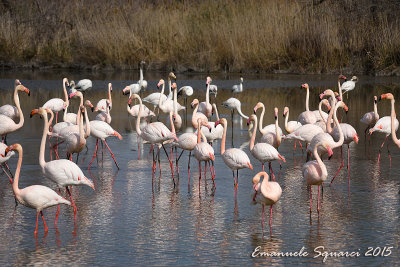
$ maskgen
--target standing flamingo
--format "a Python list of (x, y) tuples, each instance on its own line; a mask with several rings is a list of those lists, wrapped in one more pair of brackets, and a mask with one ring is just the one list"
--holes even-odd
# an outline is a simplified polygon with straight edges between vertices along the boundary
[[(0, 166), (3, 171), (7, 176), (9, 179), (11, 185), (13, 182), (12, 176), (13, 176), (7, 164), (7, 162), (15, 153), (12, 151), (6, 154), (5, 151), (7, 147), (7, 145), (3, 143), (0, 143), (0, 155), (7, 155), (3, 157), (0, 157)], [(3, 168), (6, 167), (8, 171), (8, 172)]]
[(193, 95), (194, 89), (193, 91), (193, 87), (189, 86), (184, 86), (180, 88), (179, 89), (177, 93), (179, 99), (180, 96), (183, 96), (184, 98), (184, 104), (186, 110), (187, 108), (187, 99), (188, 97)]
[(210, 90), (210, 86), (212, 79), (209, 77), (207, 77), (206, 82), (207, 89), (206, 90), (206, 101), (199, 104), (199, 107), (198, 112), (200, 112), (204, 114), (208, 118), (210, 118), (212, 114), (212, 106), (210, 103), (209, 94)]
[[(178, 112), (177, 92), (176, 84), (174, 82), (173, 89), (173, 123), (176, 130), (177, 131), (179, 131), (181, 129), (182, 123), (182, 119)], [(172, 129), (171, 122), (171, 121), (167, 119), (166, 124), (169, 129)]]
[[(13, 121), (14, 120), (18, 119), (20, 115), (19, 114), (17, 107), (9, 104), (7, 104), (0, 107), (0, 114), (10, 117)], [(14, 85), (15, 83), (14, 90), (14, 99), (19, 96), (18, 95), (19, 90), (23, 90), (23, 87), (19, 87), (17, 86), (22, 84), (21, 83), (18, 79), (16, 79)], [(15, 99), (14, 102), (15, 104)]]
[(95, 120), (97, 120), (105, 122), (109, 124), (110, 124), (112, 119), (110, 113), (111, 104), (109, 100), (107, 100), (106, 103), (106, 111), (103, 111), (97, 114)]
[(14, 194), (18, 202), (27, 207), (31, 208), (36, 209), (37, 213), (36, 225), (34, 233), (36, 237), (38, 229), (39, 212), (42, 217), (46, 233), (48, 232), (48, 228), (45, 221), (43, 213), (43, 209), (61, 204), (71, 205), (71, 202), (58, 195), (55, 191), (45, 186), (39, 185), (34, 185), (19, 189), (19, 179), (23, 156), (23, 150), (21, 144), (14, 144), (6, 148), (5, 155), (10, 151), (16, 151), (19, 155), (18, 159), (17, 168), (15, 172), (15, 176), (14, 181), (12, 186)]
[[(272, 212), (272, 207), (280, 198), (282, 194), (282, 190), (279, 184), (273, 181), (269, 181), (269, 177), (267, 173), (263, 171), (256, 174), (252, 179), (254, 192), (253, 199), (253, 204), (261, 203), (262, 207), (261, 221), (263, 236), (264, 234), (263, 226), (264, 208), (266, 206), (270, 206), (270, 212), (269, 225), (271, 228)], [(263, 178), (262, 182), (259, 181), (262, 176)]]
[(260, 142), (255, 145), (255, 141), (257, 129), (257, 118), (255, 114), (254, 114), (249, 117), (248, 124), (252, 121), (254, 122), (254, 127), (250, 143), (250, 151), (253, 156), (258, 160), (261, 162), (263, 171), (264, 173), (264, 166), (265, 162), (269, 162), (269, 169), (270, 173), (273, 178), (274, 182), (275, 181), (275, 177), (272, 170), (271, 162), (275, 160), (281, 160), (285, 162), (285, 158), (281, 155), (279, 153), (275, 147), (270, 144), (262, 142)]
[[(76, 214), (77, 210), (72, 198), (72, 196), (67, 186), (76, 185), (85, 185), (89, 186), (94, 189), (94, 185), (92, 181), (85, 176), (80, 168), (76, 164), (71, 161), (64, 159), (55, 160), (47, 162), (45, 160), (45, 153), (46, 137), (49, 131), (49, 124), (47, 116), (48, 111), (42, 108), (31, 111), (31, 115), (40, 114), (44, 119), (44, 125), (42, 138), (40, 147), (39, 158), (39, 163), (42, 169), (43, 174), (49, 179), (55, 183), (56, 183), (58, 188), (65, 187), (68, 194), (70, 196), (71, 202), (74, 208), (74, 216), (76, 221)], [(58, 209), (56, 216), (56, 224), (58, 217), (59, 211)]]
[(367, 127), (364, 132), (366, 137), (366, 135), (367, 133), (370, 128), (372, 128), (379, 119), (379, 115), (377, 109), (377, 96), (374, 96), (374, 111), (368, 112), (364, 114), (360, 121), (361, 122), (367, 125)]
[(68, 102), (68, 94), (66, 89), (66, 85), (69, 85), (68, 79), (67, 78), (63, 78), (63, 85), (64, 99), (66, 100), (63, 100), (59, 98), (53, 98), (47, 101), (42, 107), (42, 108), (47, 109), (47, 108), (52, 110), (55, 114), (56, 112), (56, 123), (55, 121), (56, 125), (58, 121), (58, 112), (62, 110), (67, 102)]
[(199, 103), (198, 99), (194, 99), (191, 104), (191, 107), (195, 109), (194, 110), (192, 116), (192, 125), (194, 129), (195, 129), (199, 128), (197, 126), (199, 118), (200, 118), (204, 121), (208, 122), (208, 118), (202, 113), (198, 112)]
[[(205, 163), (204, 176), (205, 174), (205, 182), (206, 180), (207, 162), (216, 160), (215, 159), (214, 152), (214, 150), (211, 145), (207, 144), (207, 140), (201, 130), (201, 126), (202, 124), (206, 124), (207, 123), (200, 118), (198, 120), (197, 126), (198, 124), (197, 131), (197, 143), (193, 150), (193, 153), (196, 159), (198, 160), (199, 164), (199, 191), (200, 193), (201, 175), (201, 162), (204, 161)], [(214, 189), (216, 189), (215, 182), (215, 171), (211, 171), (211, 166), (210, 168), (211, 176), (213, 181), (213, 185)], [(201, 142), (201, 138), (203, 138), (203, 142)]]
[[(222, 124), (224, 128), (224, 131), (221, 143), (221, 147), (220, 152), (225, 163), (232, 171), (233, 175), (235, 192), (235, 200), (237, 195), (238, 179), (239, 178), (238, 171), (239, 169), (248, 168), (253, 169), (252, 165), (249, 158), (245, 152), (241, 150), (236, 148), (232, 148), (225, 150), (225, 146), (227, 127), (227, 122), (224, 117), (215, 123), (215, 125)], [(235, 177), (235, 169), (236, 171), (236, 180)]]
[(271, 145), (277, 149), (278, 149), (281, 143), (282, 130), (280, 128), (278, 124), (278, 109), (276, 106), (274, 109), (275, 116), (275, 127), (274, 132), (268, 132), (262, 136), (261, 140), (260, 141)]
[[(14, 100), (20, 119), (18, 123), (14, 123), (16, 122), (11, 118), (5, 115), (1, 114), (0, 115), (0, 136), (2, 136), (2, 140), (4, 137), (4, 142), (6, 142), (6, 137), (8, 133), (14, 132), (18, 130), (23, 126), (24, 122), (24, 118), (23, 113), (21, 109), (19, 100), (18, 93), (14, 93)], [(22, 85), (17, 85), (15, 92), (22, 91), (26, 92), (29, 96), (31, 94), (30, 93), (29, 89), (28, 89)]]
[(313, 155), (316, 160), (305, 163), (302, 170), (303, 176), (306, 180), (308, 187), (309, 185), (310, 197), (310, 214), (312, 211), (312, 194), (311, 185), (318, 185), (318, 198), (317, 207), (318, 215), (320, 207), (319, 204), (320, 187), (326, 179), (328, 175), (328, 173), (325, 165), (322, 161), (320, 157), (317, 152), (318, 146), (323, 146), (325, 150), (327, 150), (329, 159), (333, 154), (333, 152), (328, 142), (322, 141), (315, 146), (313, 150)]
[[(218, 139), (222, 139), (223, 133), (223, 126), (219, 124), (220, 125), (215, 125), (215, 122), (208, 122), (208, 126), (210, 127), (202, 127), (201, 129), (206, 138), (208, 142), (212, 145), (214, 141)], [(214, 112), (215, 110), (216, 117), (216, 121), (220, 120), (217, 108), (214, 102), (212, 105)], [(211, 128), (211, 130), (208, 129)]]
[[(396, 120), (395, 104), (395, 100), (393, 96), (393, 94), (389, 93), (385, 94), (383, 94), (379, 97), (380, 101), (382, 99), (387, 99), (391, 101), (391, 131), (392, 139), (396, 146), (400, 148), (400, 140), (397, 138), (396, 133), (397, 130), (396, 125)], [(398, 126), (398, 123), (397, 124)]]
[(317, 118), (314, 112), (309, 110), (309, 86), (306, 82), (305, 84), (302, 84), (302, 88), (306, 88), (306, 111), (303, 112), (299, 115), (298, 120), (302, 125), (309, 124), (315, 124), (313, 123), (317, 122)]
[[(253, 110), (255, 115), (257, 111), (260, 107), (262, 110), (262, 111), (260, 115), (259, 128), (259, 130), (262, 135), (263, 136), (267, 134), (268, 133), (275, 133), (276, 131), (276, 123), (267, 125), (268, 126), (263, 127), (262, 125), (265, 112), (265, 107), (263, 103), (259, 102), (256, 105)], [(278, 132), (281, 137), (283, 135), (282, 130), (278, 124)]]
[[(288, 134), (292, 133), (294, 131), (300, 127), (303, 125), (299, 122), (295, 121), (289, 121), (288, 123), (289, 113), (289, 109), (288, 107), (284, 107), (283, 117), (285, 118), (285, 129)], [(294, 152), (296, 149), (296, 142), (298, 141), (302, 149), (302, 145), (300, 141), (296, 140), (295, 139), (294, 148)]]
[(103, 99), (99, 100), (97, 104), (96, 105), (95, 111), (99, 112), (103, 111), (104, 113), (106, 110), (107, 104), (107, 100), (109, 101), (110, 105), (109, 109), (111, 110), (112, 108), (112, 99), (111, 95), (112, 89), (112, 84), (110, 83), (108, 83), (108, 99)]
[(236, 85), (233, 85), (232, 88), (232, 93), (234, 94), (243, 92), (243, 77), (241, 77), (240, 80), (240, 84)]
[(343, 94), (347, 92), (348, 93), (350, 91), (354, 90), (356, 82), (358, 81), (358, 78), (355, 76), (353, 76), (350, 81), (345, 81), (341, 86), (342, 91), (344, 91), (344, 93)]

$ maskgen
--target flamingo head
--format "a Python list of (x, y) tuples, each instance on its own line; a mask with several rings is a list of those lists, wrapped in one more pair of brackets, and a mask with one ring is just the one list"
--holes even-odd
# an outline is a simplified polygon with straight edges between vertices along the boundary
[(21, 85), (21, 83), (19, 79), (16, 79), (15, 82), (15, 86)]
[(256, 114), (257, 109), (264, 106), (263, 105), (261, 102), (258, 102), (254, 108), (254, 114)]
[(331, 107), (328, 100), (327, 99), (323, 99), (322, 101), (321, 99), (322, 104), (326, 106), (328, 110), (328, 112), (331, 108)]
[(390, 100), (394, 99), (394, 98), (393, 94), (389, 93), (385, 93), (387, 94), (383, 94), (379, 96), (378, 101), (383, 100), (381, 99), (386, 99)]
[(199, 104), (199, 100), (198, 99), (194, 99), (191, 104), (191, 107), (194, 108), (194, 106)]
[(303, 88), (304, 88), (308, 89), (309, 87), (308, 83), (305, 83), (300, 86)]
[(4, 155), (2, 155), (0, 156), (6, 157), (8, 152), (13, 151), (17, 151), (18, 153), (22, 153), (22, 146), (20, 144), (16, 143), (16, 144), (11, 145), (7, 147), (6, 147)]
[(341, 74), (338, 76), (338, 81), (342, 80), (340, 79), (347, 80), (346, 76), (345, 76)]
[(113, 89), (112, 87), (112, 83), (108, 83), (108, 87), (110, 91), (111, 93)]
[(221, 119), (215, 122), (215, 127), (218, 127), (216, 126), (220, 124), (223, 125), (225, 127), (227, 124), (227, 120), (225, 118), (221, 118)]
[(127, 95), (130, 91), (130, 86), (126, 86), (122, 91), (123, 95)]
[(131, 105), (131, 103), (133, 99), (140, 99), (140, 96), (137, 94), (132, 94), (128, 101), (129, 108)]
[(76, 96), (78, 91), (73, 91), (75, 92), (71, 92), (69, 95), (70, 100), (71, 98)]
[(374, 96), (374, 102), (376, 105), (378, 100), (377, 96)]
[(344, 103), (344, 107), (343, 107), (347, 115), (349, 109), (347, 105), (345, 104)]
[(208, 76), (206, 79), (206, 85), (207, 85), (211, 84), (212, 80), (211, 77)]
[(278, 109), (276, 106), (274, 109), (274, 117), (276, 121), (278, 118)]
[(176, 80), (176, 77), (174, 73), (172, 72), (170, 72), (168, 76), (171, 80), (172, 79)]
[(177, 88), (177, 84), (174, 82), (171, 87), (172, 89), (176, 89)]
[(204, 126), (208, 128), (210, 133), (212, 130), (211, 126), (209, 125), (207, 121), (203, 120), (200, 122), (202, 127), (203, 126)]
[(353, 137), (353, 139), (356, 143), (357, 144), (358, 144), (359, 138), (356, 132)]
[(247, 121), (247, 125), (249, 126), (251, 122), (251, 121), (255, 121), (257, 118), (255, 114), (251, 114), (253, 115), (250, 115), (249, 119)]
[(325, 143), (325, 145), (324, 145), (328, 153), (328, 158), (330, 161), (331, 156), (332, 158), (333, 152), (333, 151), (329, 144)]
[(341, 97), (340, 97), (339, 93), (335, 92), (334, 93), (335, 97), (337, 101), (341, 101)]
[(288, 107), (284, 107), (283, 116), (284, 117), (286, 117), (286, 115), (289, 111), (289, 108)]
[(70, 85), (67, 78), (63, 78), (63, 84), (66, 84), (69, 88)]
[(33, 109), (30, 113), (30, 117), (31, 119), (34, 115), (39, 113), (39, 109)]
[(29, 97), (30, 95), (30, 90), (21, 84), (19, 84), (18, 86), (17, 84), (16, 90), (19, 91), (23, 91), (28, 94)]
[(90, 107), (92, 112), (94, 111), (94, 107), (90, 101), (91, 100), (86, 100), (85, 102), (85, 106), (88, 107)]
[(162, 85), (164, 84), (164, 80), (162, 79), (158, 82), (157, 87), (158, 88)]
[(358, 81), (358, 77), (356, 76), (352, 76), (351, 81), (357, 82)]

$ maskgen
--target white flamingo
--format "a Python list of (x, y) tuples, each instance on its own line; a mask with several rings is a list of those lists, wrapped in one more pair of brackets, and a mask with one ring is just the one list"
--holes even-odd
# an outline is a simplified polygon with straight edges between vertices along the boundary
[(81, 79), (83, 80), (79, 80), (78, 83), (74, 84), (73, 88), (84, 93), (84, 92), (89, 91), (92, 87), (92, 81), (89, 79)]
[(232, 93), (239, 93), (243, 92), (243, 77), (241, 77), (240, 80), (240, 84), (233, 85), (232, 88)]
[(277, 151), (275, 147), (270, 144), (261, 142), (255, 144), (255, 141), (257, 129), (257, 118), (255, 114), (254, 114), (249, 117), (248, 123), (250, 123), (250, 121), (254, 122), (254, 127), (250, 143), (250, 151), (253, 156), (258, 160), (261, 162), (263, 171), (264, 171), (264, 166), (265, 162), (269, 162), (269, 169), (270, 173), (273, 178), (274, 182), (275, 180), (275, 176), (274, 176), (271, 164), (272, 161), (279, 160), (286, 162), (284, 157)]
[(68, 94), (66, 89), (66, 85), (69, 85), (68, 80), (67, 78), (63, 78), (63, 85), (64, 99), (66, 100), (63, 100), (59, 98), (53, 98), (47, 101), (42, 107), (42, 108), (47, 109), (51, 109), (56, 115), (56, 123), (55, 121), (56, 125), (58, 121), (58, 112), (62, 110), (63, 110), (64, 107), (66, 102), (68, 102)]
[[(0, 114), (3, 115), (10, 117), (13, 120), (15, 120), (19, 118), (19, 113), (17, 107), (9, 104), (7, 104), (0, 107)], [(22, 84), (21, 83), (17, 78), (15, 81), (13, 100), (14, 99), (17, 97), (19, 98), (18, 96), (18, 92), (24, 87), (19, 87), (17, 86)], [(29, 93), (28, 96), (30, 95)], [(15, 99), (14, 102), (15, 104)]]
[[(284, 107), (283, 117), (285, 118), (285, 129), (288, 134), (292, 133), (293, 132), (297, 129), (303, 125), (299, 122), (295, 121), (288, 121), (289, 115), (289, 109), (288, 107)], [(294, 152), (296, 149), (296, 144), (297, 140), (295, 140), (294, 147)], [(298, 141), (300, 145), (301, 149), (302, 149), (302, 145), (300, 141)]]
[(209, 77), (207, 77), (206, 82), (207, 89), (206, 90), (206, 101), (199, 104), (199, 107), (198, 112), (200, 112), (204, 114), (208, 118), (210, 118), (212, 114), (212, 106), (210, 103), (209, 94), (209, 90), (212, 79)]
[(262, 136), (260, 142), (266, 143), (271, 145), (277, 149), (278, 149), (281, 143), (282, 134), (282, 130), (280, 128), (278, 124), (278, 109), (276, 106), (274, 109), (275, 124), (275, 128), (273, 132), (272, 131), (268, 132)]
[(108, 99), (102, 99), (98, 101), (98, 103), (96, 105), (95, 111), (99, 112), (103, 111), (104, 113), (106, 110), (107, 104), (107, 100), (110, 102), (110, 106), (109, 108), (111, 111), (112, 107), (112, 99), (111, 95), (112, 89), (112, 84), (110, 83), (108, 83)]
[(313, 123), (317, 122), (317, 118), (314, 112), (309, 110), (309, 86), (306, 82), (305, 84), (302, 84), (302, 88), (306, 88), (306, 111), (303, 112), (299, 115), (298, 120), (302, 125), (309, 124), (315, 124)]
[(110, 124), (112, 119), (110, 113), (110, 106), (111, 108), (111, 104), (108, 99), (106, 102), (106, 111), (103, 111), (97, 114), (95, 118), (95, 120), (97, 120), (105, 122), (109, 124)]
[[(178, 109), (177, 94), (177, 90), (176, 85), (174, 82), (173, 89), (173, 123), (176, 130), (178, 131), (181, 129), (182, 123), (182, 119), (180, 115), (178, 113)], [(166, 124), (168, 128), (172, 130), (171, 121), (167, 119)], [(171, 111), (170, 112), (171, 114)]]
[[(263, 172), (259, 172), (252, 178), (254, 192), (253, 199), (253, 204), (260, 203), (262, 206), (261, 222), (262, 226), (262, 231), (264, 234), (263, 228), (264, 206), (270, 206), (270, 215), (269, 224), (271, 228), (272, 212), (272, 207), (280, 198), (282, 194), (282, 190), (279, 184), (273, 181), (269, 181), (269, 177), (267, 173)], [(263, 178), (262, 182), (259, 181), (262, 176)]]
[[(260, 113), (259, 130), (260, 132), (263, 136), (267, 134), (268, 133), (275, 133), (276, 129), (276, 123), (267, 125), (268, 126), (263, 127), (262, 125), (265, 112), (265, 107), (263, 103), (259, 102), (258, 102), (256, 106), (254, 108), (254, 115), (260, 107), (262, 110), (261, 115)], [(282, 129), (281, 129), (278, 124), (278, 131), (279, 135), (283, 135)]]
[(15, 177), (14, 182), (12, 186), (15, 197), (18, 201), (18, 202), (27, 207), (31, 208), (36, 209), (37, 213), (36, 225), (34, 233), (36, 237), (38, 229), (38, 224), (39, 212), (42, 217), (46, 233), (48, 232), (48, 228), (45, 221), (43, 213), (43, 209), (61, 204), (71, 205), (71, 202), (65, 199), (59, 195), (54, 191), (46, 186), (38, 185), (33, 185), (26, 187), (22, 189), (19, 189), (19, 181), (21, 166), (22, 166), (23, 152), (22, 146), (19, 144), (15, 144), (6, 148), (5, 153), (6, 154), (10, 151), (16, 151), (19, 155), (18, 159), (17, 168), (15, 172)]
[(194, 91), (192, 86), (184, 86), (180, 88), (179, 89), (177, 93), (178, 97), (178, 98), (182, 96), (184, 97), (184, 105), (187, 110), (187, 98), (191, 96), (192, 96)]
[(377, 96), (374, 96), (374, 111), (368, 112), (364, 114), (360, 121), (362, 123), (367, 125), (367, 127), (364, 132), (365, 132), (365, 136), (370, 128), (374, 127), (375, 123), (379, 120), (379, 115), (377, 109)]
[(194, 99), (191, 104), (191, 107), (195, 109), (194, 110), (192, 116), (192, 125), (194, 129), (197, 129), (198, 127), (198, 121), (200, 117), (203, 121), (204, 121), (208, 122), (208, 118), (203, 113), (199, 113), (198, 111), (199, 103), (198, 99)]
[[(171, 112), (169, 111), (174, 111), (174, 100), (172, 99), (168, 99), (163, 102), (161, 101), (161, 97), (160, 97), (158, 106), (161, 111), (168, 114)], [(161, 79), (158, 84), (158, 88), (161, 84), (163, 85), (161, 93), (162, 95), (164, 92), (164, 80)], [(186, 109), (178, 103), (175, 104), (178, 112), (179, 111)], [(175, 92), (176, 89), (176, 83), (173, 83), (171, 87)]]
[[(212, 144), (215, 140), (222, 139), (223, 133), (223, 126), (219, 124), (220, 125), (215, 125), (215, 122), (207, 122), (208, 126), (206, 127), (201, 127), (201, 130), (205, 136), (208, 142), (212, 145)], [(214, 112), (215, 110), (216, 117), (216, 121), (220, 120), (218, 111), (215, 103), (212, 104), (212, 105)]]
[[(249, 158), (245, 152), (241, 150), (236, 148), (232, 148), (225, 150), (225, 146), (227, 127), (227, 122), (225, 118), (223, 118), (216, 122), (216, 125), (220, 124), (224, 126), (224, 131), (221, 143), (221, 148), (220, 152), (224, 162), (231, 169), (233, 174), (235, 193), (235, 200), (237, 195), (238, 179), (239, 178), (238, 171), (239, 169), (248, 168), (253, 169), (252, 165)], [(236, 171), (236, 180), (235, 177), (235, 169)]]
[(341, 86), (342, 91), (344, 91), (343, 95), (344, 94), (347, 92), (354, 90), (356, 82), (358, 81), (358, 78), (355, 76), (353, 76), (350, 81), (345, 81)]

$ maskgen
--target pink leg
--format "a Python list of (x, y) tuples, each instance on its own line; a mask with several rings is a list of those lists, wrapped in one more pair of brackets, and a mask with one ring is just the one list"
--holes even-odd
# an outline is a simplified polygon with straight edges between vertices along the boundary
[(262, 235), (264, 236), (263, 224), (264, 210), (264, 205), (262, 205), (262, 217), (261, 215), (262, 219), (262, 224), (261, 222), (262, 226)]
[(382, 144), (381, 145), (379, 152), (378, 161), (378, 165), (380, 161), (381, 152), (381, 148), (382, 149), (387, 138), (387, 136), (385, 136), (385, 138)]
[(318, 185), (318, 191), (317, 206), (317, 211), (319, 215), (319, 208), (320, 210), (319, 206), (320, 208), (319, 204), (320, 190), (320, 185)]
[(39, 214), (39, 210), (37, 213), (36, 225), (34, 233), (36, 237), (37, 234), (38, 228), (38, 222)]
[(270, 217), (269, 224), (271, 228), (272, 213), (272, 206), (274, 205), (271, 205), (270, 208)]
[(344, 166), (343, 155), (343, 147), (340, 148), (341, 152), (341, 164), (337, 172), (333, 178), (330, 183), (330, 187), (331, 186), (334, 180), (340, 171), (343, 167)]
[[(60, 209), (60, 203), (57, 207), (57, 209), (55, 221), (55, 227), (57, 227), (57, 223), (59, 215)], [(59, 190), (59, 195), (61, 195), (61, 190), (59, 187), (58, 192)]]
[(312, 213), (312, 189), (311, 185), (309, 185), (310, 197), (310, 213)]
[(190, 150), (189, 156), (188, 165), (188, 169), (189, 181), (188, 186), (190, 190), (190, 162), (191, 156), (191, 152)]
[(264, 168), (264, 163), (262, 163), (262, 165), (263, 173), (265, 171)]
[(48, 231), (48, 228), (45, 221), (43, 214), (43, 213), (41, 210), (40, 212), (44, 225), (45, 229), (45, 233), (49, 232)]
[(301, 143), (302, 142), (298, 141), (302, 151), (303, 153), (303, 148)]
[(1, 168), (5, 174), (6, 174), (9, 179), (10, 184), (12, 185), (13, 184), (13, 180), (8, 173), (3, 167), (1, 164)]
[(99, 139), (96, 139), (96, 145), (94, 154), (90, 163), (88, 167), (89, 170), (91, 166), (93, 161), (97, 154), (98, 144)]
[(349, 156), (350, 152), (349, 143), (348, 145), (348, 150), (347, 157), (348, 155), (347, 159), (348, 160), (347, 163), (348, 179), (349, 187), (350, 190), (350, 182), (349, 167)]
[(104, 141), (103, 141), (110, 153), (114, 161), (117, 168), (120, 169), (115, 159), (114, 155), (108, 145), (105, 139)]
[(199, 197), (200, 195), (200, 191), (201, 177), (201, 161), (199, 161)]
[(162, 146), (164, 151), (168, 159), (170, 164), (171, 172), (174, 184), (175, 187), (175, 181), (174, 177), (173, 164), (163, 144)]
[(137, 139), (138, 151), (138, 160), (140, 160), (140, 148), (139, 135), (137, 135)]
[(74, 217), (76, 223), (77, 217), (77, 208), (74, 202), (71, 194), (68, 188), (69, 187), (66, 187), (66, 191), (70, 197), (71, 203), (73, 207), (74, 211)]
[(211, 175), (211, 176), (213, 183), (214, 189), (216, 187), (215, 184), (215, 175), (214, 175), (212, 170), (211, 167), (211, 163), (209, 164), (209, 168)]
[(273, 181), (275, 181), (275, 177), (272, 169), (272, 164), (273, 163), (269, 162), (269, 168), (271, 177), (272, 175)]

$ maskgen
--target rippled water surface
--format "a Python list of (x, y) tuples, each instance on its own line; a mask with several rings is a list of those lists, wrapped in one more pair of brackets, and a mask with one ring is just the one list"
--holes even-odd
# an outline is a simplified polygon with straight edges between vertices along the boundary
[[(191, 183), (188, 187), (187, 163), (188, 159), (186, 152), (180, 161), (180, 176), (174, 189), (168, 162), (163, 152), (161, 157), (162, 171), (152, 178), (152, 159), (148, 145), (140, 146), (142, 158), (138, 160), (135, 122), (126, 112), (127, 97), (121, 94), (122, 87), (137, 79), (137, 73), (102, 74), (56, 73), (31, 73), (7, 72), (0, 75), (0, 105), (12, 102), (13, 79), (18, 78), (31, 90), (31, 96), (19, 94), (26, 122), (21, 130), (8, 136), (8, 143), (21, 143), (25, 151), (20, 181), (20, 188), (35, 184), (43, 184), (55, 189), (54, 184), (43, 177), (37, 160), (43, 124), (39, 117), (29, 118), (29, 111), (40, 106), (49, 98), (63, 97), (61, 80), (65, 76), (71, 79), (90, 78), (94, 80), (94, 88), (85, 96), (94, 103), (106, 96), (106, 86), (109, 81), (113, 83), (112, 127), (121, 133), (123, 140), (109, 137), (108, 142), (120, 166), (118, 171), (105, 149), (103, 160), (95, 161), (90, 171), (87, 170), (95, 145), (95, 140), (88, 138), (89, 152), (80, 154), (78, 163), (87, 177), (94, 180), (96, 191), (86, 186), (72, 189), (78, 210), (78, 218), (75, 226), (72, 207), (62, 206), (57, 231), (54, 226), (56, 207), (46, 209), (44, 213), (50, 230), (46, 236), (40, 220), (37, 240), (34, 235), (36, 211), (21, 205), (15, 206), (11, 187), (5, 175), (1, 173), (0, 198), (0, 266), (23, 265), (125, 266), (140, 265), (260, 265), (264, 266), (303, 263), (314, 265), (322, 263), (323, 257), (314, 258), (317, 254), (313, 250), (321, 245), (329, 252), (349, 251), (362, 254), (356, 258), (328, 257), (326, 263), (337, 266), (399, 265), (400, 209), (399, 197), (400, 155), (397, 147), (390, 141), (392, 161), (391, 168), (385, 146), (379, 165), (377, 161), (380, 144), (384, 139), (383, 134), (374, 134), (370, 142), (364, 140), (364, 126), (359, 121), (363, 114), (373, 109), (373, 96), (392, 91), (396, 98), (400, 80), (396, 78), (360, 77), (356, 88), (345, 100), (350, 109), (347, 115), (340, 113), (341, 121), (353, 124), (360, 137), (360, 143), (350, 145), (350, 189), (345, 167), (330, 188), (327, 184), (340, 165), (340, 150), (336, 149), (331, 161), (325, 161), (329, 175), (324, 188), (320, 216), (314, 211), (310, 217), (308, 191), (300, 171), (307, 157), (298, 149), (293, 154), (293, 143), (283, 142), (279, 150), (287, 159), (279, 171), (279, 163), (272, 164), (283, 191), (282, 197), (273, 209), (272, 228), (268, 227), (268, 208), (265, 214), (264, 238), (261, 231), (261, 205), (251, 205), (252, 178), (261, 168), (261, 164), (249, 154), (247, 122), (234, 115), (234, 147), (242, 147), (253, 163), (254, 170), (245, 169), (240, 171), (238, 194), (235, 202), (232, 173), (222, 160), (219, 152), (220, 141), (214, 145), (216, 152), (216, 193), (211, 197), (211, 181), (208, 175), (206, 188), (203, 179), (199, 193), (198, 164), (194, 157), (191, 162)], [(304, 109), (305, 91), (299, 87), (304, 81), (310, 84), (310, 109), (317, 109), (319, 92), (337, 85), (336, 76), (311, 76), (289, 75), (245, 76), (244, 93), (237, 96), (243, 103), (243, 112), (249, 116), (259, 100), (267, 106), (264, 124), (273, 123), (273, 107), (279, 107), (279, 123), (283, 129), (282, 113), (284, 106), (290, 106), (290, 120), (295, 120)], [(239, 75), (213, 75), (213, 81), (220, 88), (216, 99), (210, 98), (218, 104), (220, 114), (230, 119), (230, 112), (219, 105), (231, 96), (229, 88), (238, 82)], [(204, 101), (206, 75), (177, 76), (178, 86), (191, 85), (196, 89), (195, 96)], [(309, 254), (303, 257), (272, 257), (252, 258), (251, 254), (259, 245), (262, 252), (296, 252), (302, 249)], [(165, 73), (144, 74), (150, 85), (144, 95), (156, 90), (158, 79), (167, 78)], [(369, 247), (376, 248), (393, 247), (391, 256), (364, 256)], [(390, 102), (380, 101), (378, 108), (380, 116), (390, 115)], [(10, 168), (15, 171), (17, 160), (16, 156), (9, 161)], [(227, 147), (231, 147), (232, 130), (229, 126)], [(75, 111), (78, 100), (72, 100)], [(316, 204), (316, 189), (312, 203)], [(66, 156), (62, 147), (61, 156)], [(164, 114), (159, 120), (165, 121)], [(193, 130), (185, 126), (185, 131)]]

